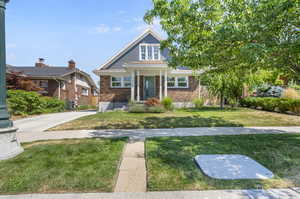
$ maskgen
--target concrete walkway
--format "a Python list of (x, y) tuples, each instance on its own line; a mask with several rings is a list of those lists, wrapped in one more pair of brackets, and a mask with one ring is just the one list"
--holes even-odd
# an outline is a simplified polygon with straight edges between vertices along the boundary
[(15, 127), (19, 128), (18, 132), (21, 133), (39, 133), (44, 131), (50, 128), (58, 125), (78, 118), (96, 113), (96, 111), (82, 111), (78, 112), (68, 112), (58, 113), (48, 114), (21, 119), (14, 121), (14, 123)]
[(29, 142), (41, 140), (54, 140), (61, 139), (82, 138), (105, 137), (103, 138), (125, 137), (129, 137), (135, 140), (143, 140), (149, 137), (175, 136), (202, 136), (225, 135), (234, 135), (257, 134), (273, 134), (300, 133), (300, 126), (295, 127), (220, 127), (186, 128), (164, 129), (146, 129), (124, 130), (90, 130), (68, 131), (38, 132), (20, 133), (17, 134), (18, 139), (22, 142)]
[(115, 192), (146, 192), (147, 190), (146, 166), (145, 162), (144, 153), (144, 142), (129, 142), (126, 146), (123, 155), (121, 163), (119, 170), (119, 173), (116, 186), (115, 188)]
[(291, 189), (271, 189), (269, 190), (227, 190), (205, 191), (186, 191), (164, 192), (157, 192), (135, 193), (87, 193), (79, 194), (81, 193), (67, 194), (40, 194), (18, 195), (4, 196), (0, 196), (0, 199), (300, 199), (300, 193), (297, 192)]

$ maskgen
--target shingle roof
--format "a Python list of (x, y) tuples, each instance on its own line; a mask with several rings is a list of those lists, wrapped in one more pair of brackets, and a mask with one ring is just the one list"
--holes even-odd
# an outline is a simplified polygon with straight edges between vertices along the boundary
[(7, 69), (10, 70), (24, 73), (25, 75), (33, 77), (53, 77), (62, 76), (68, 73), (75, 72), (75, 69), (70, 69), (67, 67), (44, 67), (40, 68), (36, 67), (22, 67), (8, 66)]
[(7, 71), (11, 71), (20, 72), (27, 76), (35, 78), (52, 78), (54, 77), (58, 78), (58, 77), (62, 78), (67, 75), (71, 73), (76, 72), (81, 73), (81, 74), (86, 76), (86, 77), (92, 85), (96, 87), (96, 85), (89, 74), (76, 68), (77, 69), (71, 69), (67, 67), (50, 66), (44, 67), (21, 66), (16, 67), (16, 66), (7, 65)]

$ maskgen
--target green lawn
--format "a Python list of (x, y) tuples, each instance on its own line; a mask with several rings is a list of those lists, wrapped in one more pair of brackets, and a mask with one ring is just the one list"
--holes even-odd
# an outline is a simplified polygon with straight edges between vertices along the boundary
[[(187, 137), (173, 137), (155, 138), (147, 139), (146, 144), (146, 156), (148, 176), (148, 191), (185, 190), (231, 189), (262, 188), (283, 188), (287, 187), (300, 186), (300, 177), (299, 173), (300, 167), (300, 134), (288, 135), (245, 135), (223, 136)], [(193, 159), (198, 154), (238, 154), (247, 155), (270, 169), (275, 175), (275, 179), (265, 180), (215, 180), (204, 175), (196, 165)]]
[(198, 110), (196, 109), (180, 109), (170, 112), (158, 114), (148, 113), (131, 113), (120, 111), (101, 113), (84, 117), (78, 119), (58, 126), (49, 130), (69, 130), (92, 129), (126, 129), (149, 128), (168, 128), (191, 127), (204, 127), (227, 126), (295, 126), (300, 124), (300, 117), (283, 114), (255, 110), (243, 108), (229, 109), (221, 110), (214, 107), (209, 107)]
[(117, 175), (117, 169), (126, 139), (82, 139), (78, 140), (44, 141), (24, 144), (25, 152), (15, 158), (10, 160), (0, 161), (0, 194), (29, 193), (44, 193), (77, 192), (109, 192), (113, 191)]

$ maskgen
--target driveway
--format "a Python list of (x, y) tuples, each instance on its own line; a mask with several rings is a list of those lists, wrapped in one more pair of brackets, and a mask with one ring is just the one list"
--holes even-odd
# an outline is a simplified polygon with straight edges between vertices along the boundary
[(29, 133), (42, 132), (50, 128), (69, 121), (85, 116), (94, 114), (97, 112), (95, 111), (81, 111), (79, 112), (68, 112), (58, 113), (48, 114), (37, 116), (36, 116), (29, 118), (22, 119), (14, 121), (14, 123), (15, 127), (19, 128), (18, 133)]

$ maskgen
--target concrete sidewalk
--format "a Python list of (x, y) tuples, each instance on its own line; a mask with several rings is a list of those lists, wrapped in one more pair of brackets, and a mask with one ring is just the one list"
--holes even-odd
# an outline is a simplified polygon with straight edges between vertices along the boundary
[(191, 128), (185, 128), (163, 129), (143, 129), (121, 130), (90, 130), (68, 131), (38, 132), (18, 133), (17, 135), (18, 139), (22, 142), (29, 142), (41, 140), (55, 140), (60, 139), (83, 138), (88, 138), (101, 137), (105, 138), (126, 137), (130, 137), (130, 139), (139, 140), (143, 140), (149, 137), (177, 136), (202, 136), (225, 135), (234, 135), (257, 134), (287, 134), (300, 133), (300, 126), (293, 127), (213, 127)]
[(78, 112), (64, 112), (60, 113), (46, 114), (38, 116), (36, 116), (28, 118), (21, 119), (14, 121), (14, 123), (15, 127), (19, 128), (18, 132), (21, 133), (39, 133), (44, 131), (50, 128), (58, 125), (78, 118), (96, 113), (96, 111), (80, 111)]
[(291, 189), (270, 189), (268, 190), (226, 190), (204, 191), (186, 191), (164, 192), (156, 192), (134, 193), (89, 193), (59, 194), (40, 194), (18, 195), (14, 195), (0, 196), (0, 199), (300, 199), (300, 193), (295, 191)]

